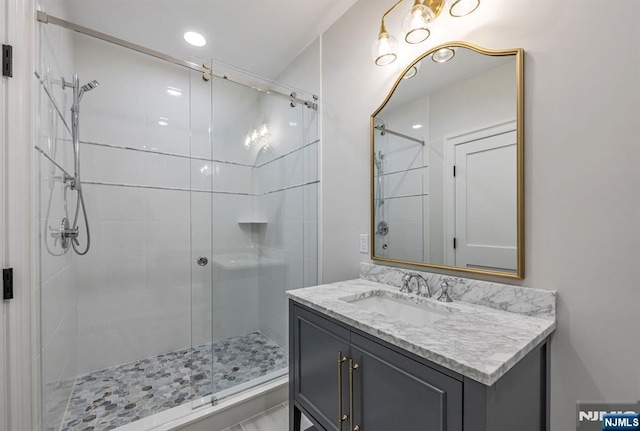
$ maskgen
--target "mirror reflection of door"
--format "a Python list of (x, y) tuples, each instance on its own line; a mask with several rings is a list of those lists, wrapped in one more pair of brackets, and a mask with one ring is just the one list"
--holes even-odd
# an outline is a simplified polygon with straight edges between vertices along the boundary
[(454, 196), (454, 208), (452, 212), (455, 242), (451, 244), (454, 257), (453, 265), (465, 268), (475, 268), (502, 271), (515, 271), (517, 267), (517, 227), (515, 222), (517, 214), (516, 187), (517, 182), (515, 161), (517, 139), (515, 130), (509, 132), (461, 142), (453, 147), (455, 172), (453, 192)]

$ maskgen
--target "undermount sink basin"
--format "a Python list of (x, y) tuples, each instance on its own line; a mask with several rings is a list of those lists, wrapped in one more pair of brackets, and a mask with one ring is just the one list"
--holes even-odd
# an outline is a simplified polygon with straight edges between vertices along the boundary
[(435, 308), (429, 304), (417, 304), (397, 298), (385, 295), (386, 291), (381, 294), (376, 294), (367, 297), (354, 299), (342, 298), (344, 301), (349, 302), (355, 305), (416, 326), (427, 326), (450, 315), (451, 311)]

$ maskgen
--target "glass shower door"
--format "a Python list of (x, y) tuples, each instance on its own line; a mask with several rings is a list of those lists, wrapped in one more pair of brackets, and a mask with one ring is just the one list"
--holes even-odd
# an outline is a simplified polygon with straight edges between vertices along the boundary
[[(190, 202), (191, 222), (190, 231), (191, 253), (190, 269), (191, 285), (191, 357), (186, 365), (191, 371), (192, 407), (196, 408), (211, 403), (213, 377), (211, 355), (212, 327), (212, 279), (213, 271), (212, 258), (213, 202), (212, 198), (213, 170), (211, 136), (211, 112), (212, 108), (211, 91), (212, 81), (204, 79), (202, 72), (190, 71), (189, 81), (190, 87)], [(210, 64), (210, 62), (191, 56), (190, 61), (197, 64)]]
[[(318, 147), (316, 112), (304, 105), (224, 79), (213, 78), (212, 140), (213, 156), (213, 280), (212, 302), (213, 330), (212, 334), (213, 394), (219, 400), (285, 375), (288, 368), (288, 320), (286, 290), (315, 284), (317, 277), (317, 157)], [(283, 87), (273, 82), (256, 82), (256, 76), (247, 77), (235, 69), (234, 78), (254, 83), (257, 87), (268, 88), (288, 95), (294, 91), (302, 98), (301, 91)]]

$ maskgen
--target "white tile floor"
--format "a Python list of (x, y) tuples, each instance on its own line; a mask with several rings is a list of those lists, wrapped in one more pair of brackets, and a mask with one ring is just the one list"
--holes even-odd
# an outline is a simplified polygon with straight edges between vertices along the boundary
[[(286, 431), (290, 428), (288, 427), (289, 415), (289, 406), (287, 402), (261, 413), (229, 428), (223, 431)], [(311, 422), (303, 416), (302, 418), (301, 429), (304, 430), (312, 426)]]

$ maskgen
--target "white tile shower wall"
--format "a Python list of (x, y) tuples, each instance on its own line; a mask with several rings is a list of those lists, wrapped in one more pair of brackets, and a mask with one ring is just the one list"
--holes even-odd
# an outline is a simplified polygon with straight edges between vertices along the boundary
[[(88, 211), (92, 216), (93, 248), (87, 256), (80, 257), (77, 275), (79, 304), (78, 315), (80, 353), (79, 358), (79, 372), (83, 373), (129, 361), (141, 357), (146, 357), (189, 346), (191, 298), (190, 291), (191, 251), (190, 192), (97, 185), (85, 185), (85, 191)], [(174, 328), (163, 337), (153, 335), (163, 326)], [(132, 333), (123, 339), (120, 335), (130, 329)], [(105, 341), (96, 349), (96, 339)], [(133, 204), (122, 209), (123, 202)], [(129, 350), (130, 344), (136, 344), (135, 348)]]
[[(71, 390), (72, 383), (77, 373), (76, 306), (75, 261), (70, 253), (59, 256), (61, 249), (50, 236), (48, 227), (56, 227), (66, 215), (63, 203), (64, 188), (60, 182), (51, 178), (62, 174), (42, 155), (37, 155), (39, 197), (38, 202), (38, 215), (34, 223), (41, 234), (42, 241), (39, 245), (39, 272), (34, 291), (42, 310), (38, 318), (38, 329), (40, 348), (37, 356), (42, 372), (39, 376), (42, 387), (41, 409), (42, 413), (41, 420), (45, 428), (57, 429), (60, 425)], [(53, 26), (38, 25), (37, 29), (38, 55), (36, 70), (54, 98), (56, 104), (69, 121), (69, 95), (58, 85), (62, 76), (69, 78), (72, 72), (73, 55), (71, 35)], [(36, 103), (37, 145), (67, 170), (72, 170), (73, 161), (69, 136), (53, 105), (39, 85), (36, 89)], [(48, 1), (40, 5), (48, 11), (64, 18), (66, 12), (59, 1)], [(69, 191), (68, 208), (75, 209), (75, 197)]]
[[(83, 97), (82, 130), (82, 139), (91, 142), (173, 153), (187, 156), (191, 154), (190, 137), (190, 87), (199, 83), (190, 82), (188, 72), (171, 64), (121, 48), (85, 37), (78, 37), (75, 46), (77, 54), (77, 72), (83, 82), (95, 79), (100, 82), (100, 87)], [(180, 96), (173, 96), (166, 90), (170, 89), (180, 90)], [(197, 145), (200, 149), (199, 154), (208, 154)]]

